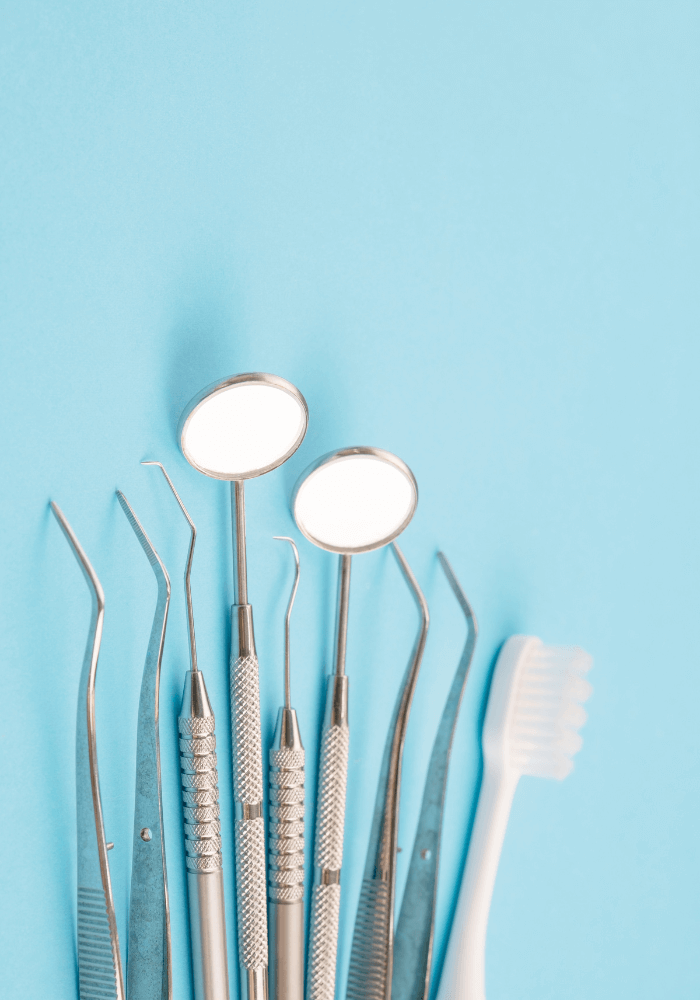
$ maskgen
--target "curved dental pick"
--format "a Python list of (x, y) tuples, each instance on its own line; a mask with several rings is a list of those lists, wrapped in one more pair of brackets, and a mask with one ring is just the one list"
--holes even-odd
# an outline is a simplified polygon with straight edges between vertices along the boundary
[(286, 541), (291, 545), (295, 562), (295, 575), (285, 617), (285, 705), (279, 709), (273, 743), (269, 753), (269, 799), (270, 805), (268, 887), (269, 915), (269, 987), (271, 1000), (304, 1000), (304, 783), (305, 753), (299, 729), (296, 712), (291, 705), (290, 660), (290, 618), (300, 578), (299, 554), (292, 538), (275, 535), (275, 540)]
[(160, 468), (190, 528), (191, 537), (184, 577), (191, 666), (185, 677), (182, 706), (178, 720), (182, 793), (192, 961), (195, 1000), (229, 1000), (222, 848), (220, 831), (215, 721), (202, 673), (198, 668), (190, 580), (196, 537), (196, 527), (161, 462), (142, 462)]

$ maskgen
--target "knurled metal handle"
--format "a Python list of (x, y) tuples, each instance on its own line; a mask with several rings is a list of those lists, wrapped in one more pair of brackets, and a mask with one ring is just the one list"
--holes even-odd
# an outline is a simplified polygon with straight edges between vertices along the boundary
[(269, 751), (269, 807), (270, 811), (269, 830), (269, 843), (268, 894), (270, 901), (294, 902), (304, 897), (304, 806), (305, 754), (303, 749), (274, 749)]
[(314, 886), (312, 894), (309, 957), (307, 979), (307, 1000), (334, 1000), (335, 994), (337, 948), (341, 890), (339, 884), (324, 885), (319, 884)]
[[(335, 993), (337, 946), (341, 889), (339, 882), (342, 863), (349, 742), (349, 731), (346, 716), (337, 724), (324, 724), (320, 758), (314, 862), (320, 884), (314, 885), (312, 897), (309, 956), (307, 979), (307, 1000), (333, 1000)], [(331, 706), (334, 678), (330, 678), (328, 701)]]
[(233, 775), (234, 797), (238, 802), (252, 804), (263, 803), (263, 779), (258, 660), (255, 655), (239, 656), (231, 665), (230, 686), (232, 729)]
[(265, 839), (263, 818), (259, 817), (251, 820), (237, 820), (235, 824), (237, 901), (239, 960), (241, 965), (248, 970), (268, 967), (267, 908), (265, 885)]
[(180, 717), (178, 721), (185, 844), (187, 870), (192, 872), (215, 871), (222, 868), (222, 860), (219, 813), (215, 721), (213, 716), (200, 718)]
[[(264, 822), (262, 817), (263, 783), (258, 661), (254, 655), (238, 656), (231, 666), (230, 683), (232, 730), (233, 784), (238, 817), (235, 824), (239, 963), (248, 970), (268, 967), (266, 868)], [(258, 815), (246, 818), (246, 807), (252, 807)]]
[(339, 871), (342, 865), (346, 791), (349, 745), (349, 730), (347, 724), (325, 726), (322, 739), (317, 808), (315, 852), (314, 864), (317, 868)]

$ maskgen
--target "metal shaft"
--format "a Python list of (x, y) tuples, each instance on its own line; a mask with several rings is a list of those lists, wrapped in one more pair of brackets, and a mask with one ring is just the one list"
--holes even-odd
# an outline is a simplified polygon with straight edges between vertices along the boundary
[(241, 1000), (268, 1000), (268, 941), (262, 757), (258, 662), (254, 642), (252, 607), (247, 602), (244, 495), (242, 483), (231, 482), (234, 566), (234, 590), (236, 602), (231, 611), (230, 690), (231, 708), (233, 780), (235, 815), (238, 939), (241, 982)]
[(215, 721), (201, 670), (187, 671), (180, 715), (178, 720), (188, 893), (192, 960), (195, 1000), (229, 1000), (224, 891), (219, 814)]
[(326, 706), (321, 740), (314, 863), (315, 875), (312, 897), (307, 989), (308, 1000), (334, 1000), (340, 903), (340, 880), (342, 864), (349, 740), (348, 715), (348, 679), (344, 674), (348, 618), (351, 556), (340, 555), (335, 673), (328, 678)]
[(246, 532), (245, 519), (245, 497), (243, 481), (231, 481), (231, 509), (232, 523), (234, 605), (244, 605), (248, 603), (247, 590)]
[(336, 631), (335, 673), (340, 676), (345, 673), (345, 668), (349, 606), (350, 586), (352, 555), (342, 554), (339, 561), (338, 605)]
[(270, 993), (272, 1000), (304, 1000), (304, 775), (305, 755), (295, 710), (291, 707), (290, 646), (290, 620), (300, 578), (299, 554), (292, 538), (277, 535), (275, 539), (290, 542), (294, 556), (296, 571), (285, 617), (285, 635), (284, 648), (285, 704), (279, 711), (273, 745), (269, 753), (269, 791), (270, 813), (268, 885), (270, 946), (269, 957)]

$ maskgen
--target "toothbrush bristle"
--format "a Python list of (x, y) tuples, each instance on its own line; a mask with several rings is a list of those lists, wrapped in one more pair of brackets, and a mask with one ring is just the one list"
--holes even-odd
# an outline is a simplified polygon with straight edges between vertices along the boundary
[(522, 774), (543, 777), (562, 779), (573, 769), (572, 758), (583, 745), (577, 730), (583, 725), (587, 717), (581, 703), (589, 697), (592, 689), (584, 677), (592, 664), (592, 659), (585, 651), (577, 647), (559, 647), (540, 644), (530, 651), (518, 678), (515, 705), (510, 732), (510, 757), (512, 766)]

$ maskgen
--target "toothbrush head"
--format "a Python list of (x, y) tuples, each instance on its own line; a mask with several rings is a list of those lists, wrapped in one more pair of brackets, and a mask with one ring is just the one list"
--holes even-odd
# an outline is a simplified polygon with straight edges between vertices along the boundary
[(514, 776), (526, 775), (562, 779), (573, 769), (572, 758), (583, 745), (578, 731), (587, 719), (582, 703), (591, 695), (592, 688), (584, 678), (592, 663), (591, 656), (579, 647), (549, 646), (533, 636), (512, 636), (503, 646), (495, 668), (484, 726), (483, 745), (486, 764), (507, 770)]

